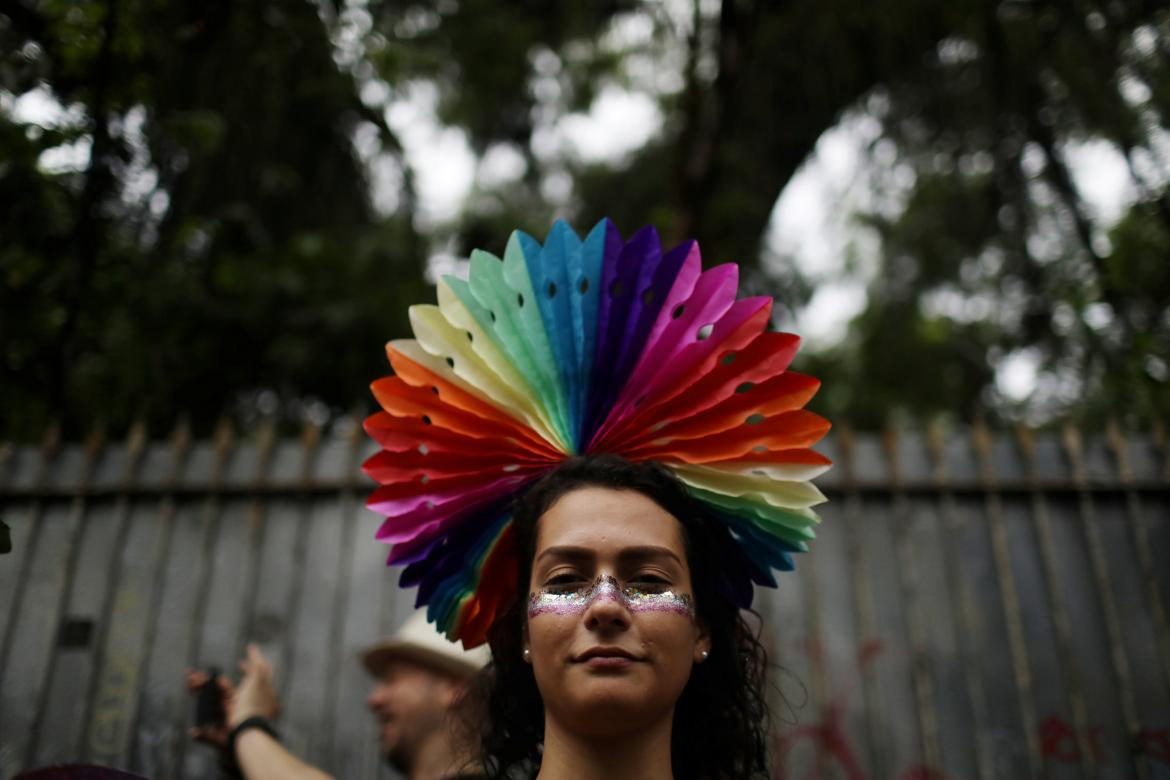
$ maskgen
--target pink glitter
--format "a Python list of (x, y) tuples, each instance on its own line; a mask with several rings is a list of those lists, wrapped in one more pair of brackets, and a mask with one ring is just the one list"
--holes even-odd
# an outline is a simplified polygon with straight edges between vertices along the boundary
[(634, 586), (620, 588), (616, 579), (609, 575), (601, 575), (588, 586), (563, 592), (547, 587), (529, 595), (528, 618), (543, 614), (572, 615), (583, 613), (597, 599), (614, 599), (631, 612), (672, 612), (694, 617), (694, 606), (690, 596), (670, 590), (650, 592)]

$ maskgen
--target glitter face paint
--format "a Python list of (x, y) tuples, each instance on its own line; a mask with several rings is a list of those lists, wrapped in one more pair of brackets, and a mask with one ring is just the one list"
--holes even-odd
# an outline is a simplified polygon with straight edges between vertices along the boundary
[(563, 590), (557, 587), (546, 587), (529, 595), (528, 618), (543, 614), (574, 615), (582, 613), (595, 601), (601, 599), (614, 599), (631, 612), (673, 612), (693, 618), (695, 613), (691, 597), (668, 589), (656, 592), (644, 590), (632, 585), (621, 589), (616, 579), (608, 574), (597, 577), (590, 585), (570, 590)]

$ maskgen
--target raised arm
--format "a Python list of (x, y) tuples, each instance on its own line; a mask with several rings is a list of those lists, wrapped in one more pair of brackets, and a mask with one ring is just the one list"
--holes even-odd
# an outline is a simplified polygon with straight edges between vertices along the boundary
[[(273, 679), (272, 665), (255, 644), (249, 644), (245, 658), (239, 665), (242, 676), (238, 685), (234, 688), (227, 678), (221, 676), (217, 681), (226, 718), (223, 723), (191, 729), (191, 737), (219, 749), (230, 765), (233, 759), (245, 780), (332, 780), (331, 776), (296, 757), (267, 730), (279, 715), (280, 705)], [(195, 692), (208, 680), (205, 672), (189, 671), (186, 685)], [(226, 753), (234, 748), (234, 756)]]

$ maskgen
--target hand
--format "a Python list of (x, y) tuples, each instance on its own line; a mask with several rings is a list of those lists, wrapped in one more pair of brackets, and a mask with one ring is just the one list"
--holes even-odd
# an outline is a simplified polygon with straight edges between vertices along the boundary
[[(227, 739), (231, 727), (225, 719), (217, 723), (193, 727), (188, 730), (188, 735), (195, 740), (209, 744), (218, 749), (226, 748)], [(226, 713), (230, 713), (236, 696), (236, 690), (226, 676), (220, 674), (215, 681), (219, 690), (222, 710)], [(198, 695), (201, 688), (210, 680), (207, 672), (200, 670), (187, 669), (185, 681), (188, 691), (193, 695)]]
[[(246, 657), (238, 664), (242, 675), (238, 685), (234, 687), (226, 676), (220, 675), (216, 680), (220, 693), (223, 711), (227, 714), (224, 722), (190, 728), (188, 734), (194, 739), (220, 749), (226, 748), (228, 735), (234, 727), (249, 717), (260, 716), (273, 721), (279, 714), (280, 706), (273, 680), (272, 665), (255, 644), (248, 644)], [(197, 694), (200, 687), (208, 681), (207, 673), (200, 670), (187, 670), (186, 685), (191, 694)]]
[(271, 721), (278, 717), (280, 710), (280, 704), (273, 680), (272, 665), (255, 644), (248, 644), (246, 658), (240, 662), (239, 667), (243, 675), (235, 692), (235, 697), (227, 709), (229, 726), (233, 727), (249, 717), (259, 716)]

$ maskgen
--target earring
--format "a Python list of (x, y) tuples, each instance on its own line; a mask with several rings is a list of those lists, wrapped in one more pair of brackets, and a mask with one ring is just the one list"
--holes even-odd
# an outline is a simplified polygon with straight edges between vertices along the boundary
[(523, 658), (526, 663), (531, 663), (531, 650), (528, 648), (524, 648), (522, 654)]
[(709, 651), (707, 650), (702, 650), (700, 654), (703, 661), (707, 660), (709, 656)]

